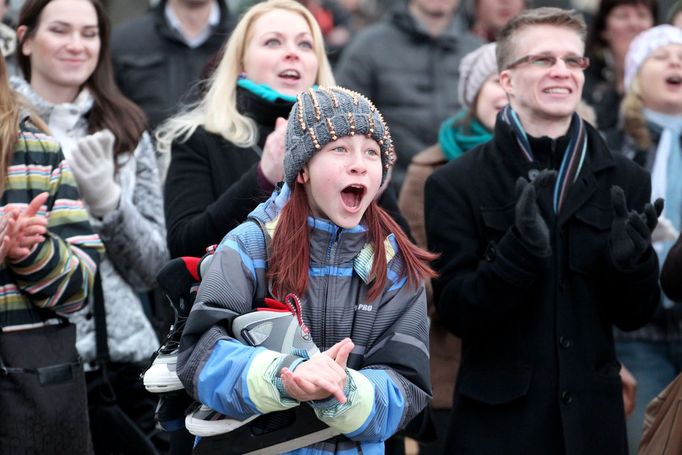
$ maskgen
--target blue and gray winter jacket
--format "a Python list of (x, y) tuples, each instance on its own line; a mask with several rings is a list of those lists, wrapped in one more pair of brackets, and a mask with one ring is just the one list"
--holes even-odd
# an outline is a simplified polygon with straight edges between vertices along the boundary
[(234, 317), (252, 310), (253, 300), (269, 295), (266, 274), (266, 235), (272, 234), (281, 209), (288, 199), (289, 191), (286, 186), (252, 212), (248, 221), (233, 230), (224, 238), (204, 279), (184, 330), (178, 361), (178, 373), (186, 389), (197, 399), (211, 408), (231, 418), (242, 420), (255, 414), (263, 414), (299, 406), (312, 406), (318, 418), (343, 435), (299, 450), (295, 453), (383, 453), (383, 442), (403, 426), (425, 407), (431, 395), (428, 356), (428, 328), (424, 287), (413, 288), (407, 285), (400, 253), (392, 234), (385, 239), (388, 263), (386, 288), (378, 299), (367, 302), (368, 280), (373, 258), (372, 248), (368, 245), (366, 228), (361, 225), (351, 229), (340, 228), (327, 220), (308, 218), (310, 245), (310, 265), (307, 291), (301, 296), (303, 317), (317, 346), (324, 351), (348, 336), (356, 345), (348, 360), (347, 401), (344, 405), (332, 398), (319, 402), (299, 403), (277, 387), (275, 376), (285, 359), (285, 354), (242, 345), (230, 336), (229, 328)]

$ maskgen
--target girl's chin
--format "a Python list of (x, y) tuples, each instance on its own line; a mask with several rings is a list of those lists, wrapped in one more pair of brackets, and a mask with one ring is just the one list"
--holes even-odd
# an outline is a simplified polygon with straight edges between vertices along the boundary
[(355, 227), (360, 224), (363, 214), (361, 211), (356, 213), (346, 213), (341, 216), (335, 216), (332, 222), (338, 226), (345, 229), (350, 229)]

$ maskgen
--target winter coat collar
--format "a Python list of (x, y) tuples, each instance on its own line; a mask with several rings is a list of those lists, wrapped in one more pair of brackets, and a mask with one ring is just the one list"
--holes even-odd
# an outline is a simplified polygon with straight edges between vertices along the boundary
[[(559, 225), (563, 225), (594, 193), (597, 189), (597, 180), (595, 175), (604, 170), (615, 166), (615, 159), (600, 134), (590, 125), (586, 123), (587, 143), (588, 150), (584, 165), (573, 187), (568, 194), (558, 219)], [(495, 127), (495, 132), (493, 140), (494, 145), (501, 155), (502, 165), (514, 175), (518, 175), (526, 177), (531, 173), (531, 169), (539, 167), (528, 163), (523, 160), (520, 153), (514, 148), (518, 147), (511, 127), (504, 122), (497, 121)]]
[[(362, 224), (349, 229), (341, 228), (330, 221), (309, 216), (308, 220), (310, 248), (309, 252), (311, 267), (321, 266), (325, 269), (342, 265), (352, 261), (354, 270), (366, 284), (371, 280), (370, 272), (374, 259), (374, 251), (371, 245), (367, 243), (367, 228)], [(248, 218), (257, 222), (271, 238), (274, 234), (280, 212), (290, 197), (290, 190), (286, 184), (280, 189), (276, 190), (266, 202), (262, 203), (249, 214)], [(393, 234), (389, 234), (385, 240), (386, 258), (387, 262), (393, 259), (399, 250)]]
[(412, 15), (406, 2), (399, 2), (389, 15), (389, 21), (393, 22), (396, 26), (416, 41), (432, 41), (445, 48), (452, 49), (456, 48), (457, 43), (461, 34), (467, 31), (464, 21), (458, 12), (456, 12), (448, 28), (446, 28), (440, 36), (434, 38), (428, 32)]
[(74, 126), (81, 117), (85, 117), (90, 111), (94, 103), (94, 99), (87, 88), (83, 88), (79, 94), (73, 102), (56, 104), (50, 102), (44, 99), (34, 91), (30, 84), (24, 79), (14, 75), (9, 81), (13, 89), (26, 98), (44, 120), (49, 122), (50, 117), (56, 108), (69, 114), (73, 119)]
[[(185, 46), (187, 46), (183, 38), (168, 22), (165, 15), (165, 7), (168, 0), (161, 0), (157, 6), (151, 11), (154, 16), (156, 28), (161, 35), (170, 40), (178, 42)], [(230, 27), (229, 20), (229, 15), (228, 8), (225, 1), (220, 0), (217, 2), (220, 9), (220, 19), (218, 25), (214, 27), (212, 35), (202, 46), (213, 40), (224, 40)]]
[(251, 118), (258, 124), (271, 129), (273, 128), (277, 117), (288, 118), (292, 107), (293, 103), (285, 100), (269, 101), (248, 90), (241, 87), (237, 87), (237, 107), (239, 112)]
[[(588, 138), (588, 153), (586, 159), (586, 167), (592, 172), (597, 172), (606, 168), (614, 166), (614, 159), (612, 154), (600, 134), (590, 125), (586, 123), (586, 127)], [(518, 167), (518, 163), (523, 163), (517, 150), (512, 149), (512, 147), (518, 147), (511, 127), (503, 122), (497, 121), (495, 127), (493, 141), (497, 149), (503, 152), (502, 157), (503, 161), (509, 166)]]

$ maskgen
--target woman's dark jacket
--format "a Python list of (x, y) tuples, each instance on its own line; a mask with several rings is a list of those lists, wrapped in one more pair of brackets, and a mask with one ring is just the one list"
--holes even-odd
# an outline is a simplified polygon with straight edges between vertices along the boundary
[[(522, 160), (509, 126), (498, 120), (493, 140), (440, 168), (427, 182), (425, 199), (427, 232), (431, 251), (442, 253), (436, 264), (440, 276), (434, 280), (434, 296), (443, 322), (462, 339), (462, 357), (450, 423), (448, 445), (454, 453), (499, 454), (623, 454), (627, 453), (619, 362), (615, 358), (612, 325), (630, 331), (648, 323), (658, 300), (658, 263), (650, 246), (639, 263), (628, 270), (619, 270), (610, 259), (608, 246), (613, 216), (610, 191), (612, 184), (623, 187), (629, 208), (641, 211), (650, 196), (650, 177), (645, 171), (622, 156), (610, 153), (597, 131), (587, 125), (588, 154), (578, 179), (571, 189), (558, 218), (551, 215), (549, 188), (539, 192), (539, 207), (549, 225), (553, 254), (548, 258), (537, 257), (524, 245), (515, 227), (515, 182), (519, 176), (527, 177), (535, 165)], [(556, 168), (561, 158), (547, 151), (558, 143), (546, 138), (534, 141), (533, 153), (550, 155), (551, 167)], [(534, 146), (545, 141), (544, 151)]]
[(287, 118), (293, 104), (285, 101), (270, 102), (238, 87), (238, 110), (255, 120), (259, 134), (258, 145), (247, 148), (238, 147), (218, 135), (207, 131), (200, 126), (186, 142), (173, 142), (172, 157), (166, 180), (164, 195), (169, 248), (172, 257), (187, 256), (202, 256), (207, 246), (220, 242), (225, 234), (245, 220), (248, 214), (261, 202), (271, 195), (258, 184), (257, 169), (262, 148), (268, 135), (273, 131), (277, 117)]

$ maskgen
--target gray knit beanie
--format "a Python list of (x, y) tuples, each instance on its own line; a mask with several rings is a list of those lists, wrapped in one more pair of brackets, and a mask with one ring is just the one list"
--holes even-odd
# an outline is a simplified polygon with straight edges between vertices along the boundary
[(286, 134), (284, 165), (284, 181), (292, 188), (298, 174), (313, 155), (327, 144), (341, 137), (362, 134), (375, 140), (380, 146), (382, 166), (382, 183), (395, 158), (392, 140), (387, 126), (381, 114), (367, 98), (356, 92), (340, 87), (318, 87), (299, 94), (290, 114)]
[(490, 77), (499, 72), (496, 59), (496, 43), (488, 43), (467, 54), (461, 61), (459, 69), (458, 93), (459, 101), (466, 107), (470, 109), (478, 93), (483, 85)]

